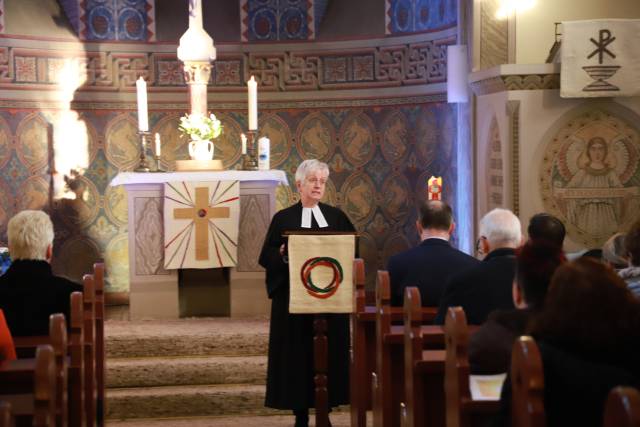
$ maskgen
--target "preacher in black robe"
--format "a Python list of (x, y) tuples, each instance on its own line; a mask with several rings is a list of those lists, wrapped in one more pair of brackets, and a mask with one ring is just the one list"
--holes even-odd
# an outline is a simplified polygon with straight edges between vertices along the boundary
[[(289, 302), (289, 265), (285, 262), (286, 254), (281, 252), (281, 248), (285, 241), (282, 234), (287, 231), (317, 230), (330, 231), (355, 231), (354, 227), (344, 212), (337, 208), (321, 203), (317, 204), (322, 213), (321, 223), (326, 222), (325, 227), (320, 228), (315, 214), (311, 216), (311, 222), (302, 227), (303, 203), (298, 203), (276, 213), (272, 220), (258, 261), (266, 270), (266, 283), (268, 295), (272, 300), (268, 358), (267, 387), (265, 406), (277, 409), (291, 409), (297, 414), (306, 412), (308, 408), (315, 407), (313, 340), (314, 333), (313, 326), (314, 314), (290, 314), (288, 310)], [(349, 403), (349, 318), (347, 314), (327, 314), (328, 328), (328, 380), (329, 406), (333, 407)]]

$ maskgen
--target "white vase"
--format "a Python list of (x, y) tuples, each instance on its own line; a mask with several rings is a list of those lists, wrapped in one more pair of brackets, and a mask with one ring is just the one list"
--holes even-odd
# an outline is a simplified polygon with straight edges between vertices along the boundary
[(189, 144), (188, 148), (190, 157), (193, 160), (197, 160), (201, 161), (208, 160), (212, 160), (214, 155), (214, 145), (212, 141), (206, 140), (192, 140)]

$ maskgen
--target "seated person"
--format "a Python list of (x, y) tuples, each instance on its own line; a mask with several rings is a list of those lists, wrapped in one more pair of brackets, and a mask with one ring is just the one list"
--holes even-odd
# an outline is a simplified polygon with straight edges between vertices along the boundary
[(636, 221), (627, 234), (624, 240), (624, 245), (628, 263), (628, 267), (619, 271), (618, 273), (625, 281), (630, 290), (635, 296), (640, 298), (640, 220)]
[[(639, 351), (640, 333), (640, 303), (631, 293), (612, 269), (603, 263), (586, 258), (581, 258), (558, 267), (553, 277), (542, 309), (532, 320), (529, 333), (536, 339), (542, 359), (544, 374), (544, 396), (546, 423), (548, 427), (563, 426), (602, 427), (604, 405), (609, 391), (620, 384), (638, 387), (640, 378)], [(498, 425), (510, 425), (511, 382), (508, 376), (501, 395), (501, 411)]]
[(49, 335), (49, 315), (62, 312), (69, 320), (70, 304), (70, 294), (75, 291), (83, 291), (82, 286), (64, 278), (53, 275), (50, 264), (54, 236), (53, 225), (48, 215), (41, 211), (25, 210), (12, 217), (8, 224), (8, 242), (12, 264), (4, 275), (0, 276), (0, 307), (4, 312), (9, 328), (14, 336)]
[(11, 333), (8, 327), (2, 310), (0, 310), (0, 362), (5, 361), (16, 360), (16, 353), (14, 344)]
[(415, 224), (422, 243), (418, 246), (393, 256), (389, 259), (387, 269), (390, 275), (391, 293), (391, 305), (396, 306), (402, 306), (404, 301), (404, 289), (408, 286), (417, 286), (420, 291), (423, 306), (430, 306), (437, 307), (444, 288), (450, 276), (478, 263), (476, 259), (451, 246), (449, 240), (454, 228), (452, 209), (445, 202), (433, 200), (423, 203), (420, 209), (420, 218)]
[(545, 240), (549, 243), (554, 245), (562, 249), (566, 232), (564, 224), (556, 217), (547, 213), (538, 213), (531, 217), (527, 230), (528, 235), (530, 240)]
[(524, 334), (529, 320), (542, 306), (553, 274), (557, 268), (566, 261), (562, 251), (561, 247), (546, 240), (529, 240), (525, 245), (516, 251), (516, 275), (512, 287), (513, 301), (516, 308), (509, 310), (497, 310), (491, 313), (487, 321), (474, 333), (469, 336), (469, 357), (471, 373), (476, 374), (487, 375), (503, 373), (509, 370), (513, 342), (519, 336)]
[(602, 248), (602, 259), (617, 271), (628, 267), (628, 259), (625, 247), (625, 233), (616, 233), (605, 242)]
[(511, 211), (503, 209), (494, 209), (485, 215), (481, 220), (479, 226), (479, 237), (477, 247), (480, 253), (486, 255), (483, 261), (452, 277), (446, 287), (439, 306), (438, 313), (434, 321), (435, 324), (443, 324), (448, 307), (460, 306), (464, 309), (468, 323), (472, 325), (479, 325), (485, 322), (490, 312), (499, 309), (513, 309), (512, 284), (515, 272), (515, 248), (521, 244), (522, 238), (520, 221)]

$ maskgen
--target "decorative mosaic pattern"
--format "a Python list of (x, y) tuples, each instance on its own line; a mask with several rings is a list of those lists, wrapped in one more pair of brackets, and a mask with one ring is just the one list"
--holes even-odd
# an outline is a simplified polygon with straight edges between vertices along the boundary
[(60, 2), (69, 20), (80, 36), (81, 40), (108, 41), (155, 41), (155, 13), (154, 8), (155, 0), (61, 0)]
[[(260, 110), (260, 135), (268, 135), (272, 142), (272, 161), (274, 166), (285, 171), (292, 187), (279, 187), (277, 191), (277, 208), (283, 208), (299, 200), (294, 183), (295, 169), (303, 158), (320, 157), (330, 165), (331, 173), (324, 200), (343, 209), (363, 234), (360, 244), (362, 256), (366, 259), (368, 272), (383, 267), (388, 257), (397, 250), (417, 243), (414, 226), (416, 204), (424, 198), (427, 176), (443, 175), (450, 189), (455, 188), (456, 167), (451, 155), (455, 138), (443, 134), (456, 119), (455, 110), (445, 103), (424, 103), (415, 105), (350, 108), (335, 107), (319, 109), (309, 108)], [(90, 164), (76, 179), (71, 199), (51, 200), (46, 152), (48, 148), (41, 129), (52, 127), (55, 132), (60, 115), (0, 109), (0, 162), (4, 162), (0, 175), (0, 242), (6, 241), (6, 221), (19, 209), (29, 207), (43, 208), (51, 213), (56, 232), (55, 251), (58, 257), (55, 263), (56, 271), (76, 279), (99, 257), (107, 261), (108, 291), (124, 291), (128, 289), (127, 207), (126, 192), (121, 188), (108, 187), (108, 183), (119, 170), (131, 170), (139, 156), (134, 116), (130, 113), (112, 110), (83, 110), (78, 112), (89, 132), (95, 133), (87, 142), (95, 146)], [(150, 116), (151, 131), (161, 133), (163, 166), (172, 170), (175, 160), (187, 158), (187, 141), (177, 132), (177, 121), (184, 111), (151, 111)], [(244, 110), (217, 110), (225, 131), (216, 142), (216, 158), (221, 158), (227, 168), (238, 168), (240, 163), (240, 130), (246, 127)], [(78, 257), (78, 265), (71, 263), (68, 257)], [(455, 194), (444, 194), (447, 200), (453, 201)]]
[(615, 232), (626, 230), (637, 218), (640, 211), (640, 131), (637, 124), (640, 118), (637, 114), (615, 103), (608, 103), (593, 107), (575, 109), (559, 119), (545, 143), (545, 154), (541, 167), (540, 188), (545, 209), (561, 218), (566, 225), (569, 236), (575, 241), (589, 248), (600, 247)]
[(434, 31), (454, 27), (457, 23), (457, 0), (385, 0), (386, 18), (386, 34), (398, 34), (418, 32)]
[(498, 0), (483, 0), (480, 5), (480, 68), (484, 69), (509, 62), (508, 53), (508, 23), (506, 19), (501, 20), (495, 17), (499, 6)]
[(241, 41), (311, 40), (315, 38), (315, 24), (314, 19), (315, 13), (314, 0), (241, 0)]
[[(335, 89), (342, 89), (440, 83), (446, 81), (446, 46), (455, 43), (455, 35), (425, 34), (426, 40), (418, 43), (356, 49), (350, 48), (348, 52), (341, 53), (339, 48), (326, 53), (295, 51), (272, 53), (235, 53), (221, 54), (214, 63), (210, 81), (211, 91), (223, 87), (225, 91), (246, 92), (246, 82), (253, 74), (259, 83), (261, 90), (277, 91)], [(61, 73), (66, 62), (70, 60), (76, 61), (86, 73), (86, 80), (81, 89), (113, 92), (114, 90), (134, 88), (136, 79), (141, 76), (158, 91), (175, 92), (175, 87), (185, 86), (181, 63), (172, 53), (145, 54), (129, 51), (123, 46), (121, 51), (88, 52), (63, 60), (58, 56), (39, 49), (6, 47), (0, 39), (0, 83), (20, 84), (29, 87), (56, 86), (66, 79)]]
[(4, 0), (0, 0), (0, 34), (3, 34), (5, 31), (5, 25), (4, 10), (5, 12)]
[(488, 210), (504, 206), (504, 177), (502, 149), (502, 144), (496, 117), (494, 116), (492, 119), (489, 131), (487, 153), (487, 174), (485, 187), (488, 194)]

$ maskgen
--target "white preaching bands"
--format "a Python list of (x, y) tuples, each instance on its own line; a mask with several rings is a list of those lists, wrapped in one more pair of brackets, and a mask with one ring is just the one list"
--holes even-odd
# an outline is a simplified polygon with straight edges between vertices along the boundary
[(328, 227), (328, 223), (326, 221), (318, 205), (317, 205), (312, 208), (303, 207), (302, 212), (301, 228), (311, 228), (311, 216), (312, 214), (320, 228)]

